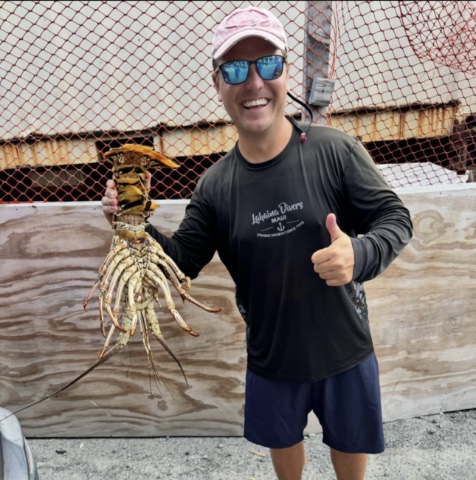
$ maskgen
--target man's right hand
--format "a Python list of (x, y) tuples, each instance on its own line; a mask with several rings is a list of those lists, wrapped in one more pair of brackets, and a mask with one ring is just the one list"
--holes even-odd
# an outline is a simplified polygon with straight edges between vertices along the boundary
[(106, 184), (106, 190), (101, 202), (102, 203), (103, 213), (108, 222), (112, 225), (113, 216), (118, 210), (117, 192), (115, 182), (112, 180), (108, 180)]
[[(117, 198), (118, 194), (114, 180), (109, 179), (106, 184), (106, 190), (101, 202), (102, 203), (103, 213), (108, 222), (112, 225), (113, 217), (115, 213), (119, 210), (118, 202)], [(148, 193), (151, 188), (151, 182), (152, 176), (150, 172), (147, 172), (146, 177), (146, 186)]]

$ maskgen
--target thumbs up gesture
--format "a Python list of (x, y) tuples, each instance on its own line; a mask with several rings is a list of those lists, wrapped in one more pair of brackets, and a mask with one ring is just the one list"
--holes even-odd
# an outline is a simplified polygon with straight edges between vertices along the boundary
[(329, 247), (318, 250), (312, 255), (311, 260), (314, 265), (314, 271), (324, 280), (328, 286), (339, 286), (347, 284), (352, 280), (355, 261), (354, 256), (354, 252), (351, 240), (349, 236), (342, 232), (337, 224), (336, 216), (333, 214), (329, 214), (326, 219), (326, 227), (330, 235), (331, 243)]

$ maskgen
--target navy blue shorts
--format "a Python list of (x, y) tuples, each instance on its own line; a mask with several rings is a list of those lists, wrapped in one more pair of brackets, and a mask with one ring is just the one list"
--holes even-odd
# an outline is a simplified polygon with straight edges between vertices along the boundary
[(245, 423), (244, 436), (248, 441), (270, 448), (288, 448), (303, 440), (303, 433), (307, 423), (309, 412), (314, 411), (321, 425), (323, 432), (323, 443), (336, 450), (348, 453), (380, 453), (384, 451), (384, 442), (378, 364), (374, 352), (358, 365), (346, 371), (316, 382), (308, 383), (297, 383), (276, 381), (261, 377), (248, 370), (246, 378)]

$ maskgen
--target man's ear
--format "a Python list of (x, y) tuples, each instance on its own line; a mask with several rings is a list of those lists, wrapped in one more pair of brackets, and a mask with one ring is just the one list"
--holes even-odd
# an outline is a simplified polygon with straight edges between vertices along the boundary
[(288, 93), (290, 90), (289, 82), (290, 80), (289, 69), (286, 63), (285, 76), (286, 74), (286, 92)]
[(214, 74), (213, 72), (212, 77), (213, 84), (217, 92), (218, 101), (222, 103), (222, 99), (220, 91), (218, 75), (215, 72)]

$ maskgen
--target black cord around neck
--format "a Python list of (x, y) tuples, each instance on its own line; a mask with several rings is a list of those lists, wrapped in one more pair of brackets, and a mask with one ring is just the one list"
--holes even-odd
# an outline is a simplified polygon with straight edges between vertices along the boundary
[(305, 141), (307, 137), (307, 133), (309, 129), (313, 122), (314, 116), (313, 118), (313, 113), (309, 106), (291, 94), (291, 93), (287, 92), (287, 94), (291, 99), (299, 104), (306, 109), (310, 116), (310, 120), (309, 124), (304, 132), (301, 131), (301, 133), (300, 137), (301, 141)]

